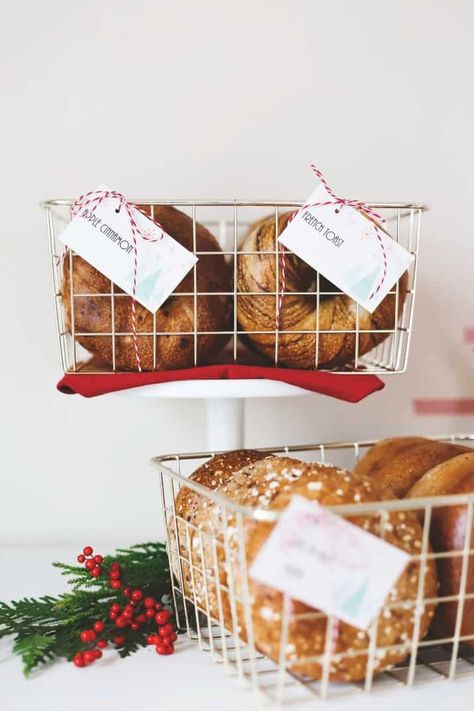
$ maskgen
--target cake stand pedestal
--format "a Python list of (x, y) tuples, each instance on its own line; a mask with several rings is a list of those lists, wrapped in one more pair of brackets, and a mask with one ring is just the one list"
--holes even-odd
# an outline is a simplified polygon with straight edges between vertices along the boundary
[(148, 385), (114, 393), (110, 396), (125, 397), (141, 397), (157, 399), (203, 399), (206, 403), (207, 433), (207, 450), (214, 451), (237, 449), (244, 447), (245, 429), (245, 399), (252, 398), (308, 396), (315, 394), (299, 387), (276, 381), (261, 379), (234, 380), (199, 380), (181, 381)]

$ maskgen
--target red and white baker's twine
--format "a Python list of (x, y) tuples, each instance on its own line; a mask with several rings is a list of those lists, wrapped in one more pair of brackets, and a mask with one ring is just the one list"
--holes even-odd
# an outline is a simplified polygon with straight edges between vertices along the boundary
[[(325, 179), (321, 171), (313, 164), (310, 165), (311, 169), (320, 180), (331, 199), (323, 202), (307, 203), (295, 210), (288, 220), (288, 224), (295, 218), (297, 214), (312, 207), (335, 205), (337, 213), (345, 206), (349, 206), (362, 211), (381, 222), (385, 222), (385, 218), (375, 211), (366, 203), (362, 201), (354, 199), (348, 199), (337, 196)], [(285, 247), (281, 244), (281, 288), (278, 299), (276, 319), (276, 327), (279, 331), (282, 305), (286, 287), (286, 252)], [(379, 291), (383, 284), (387, 273), (387, 258), (385, 248), (377, 225), (373, 223), (376, 236), (381, 248), (383, 257), (383, 272), (380, 280), (377, 286), (369, 296), (369, 300), (373, 298)]]
[[(152, 238), (140, 231), (134, 217), (133, 210), (138, 208), (127, 201), (123, 194), (116, 191), (100, 190), (86, 193), (78, 198), (72, 206), (72, 217), (76, 216), (80, 209), (92, 206), (92, 212), (106, 199), (118, 200), (117, 212), (123, 207), (126, 211), (129, 219), (132, 235), (134, 254), (134, 267), (132, 293), (132, 327), (135, 356), (139, 372), (142, 371), (139, 354), (136, 317), (136, 296), (138, 261), (138, 255), (137, 236), (149, 242), (157, 242), (163, 237), (163, 228), (156, 220), (153, 220), (158, 227), (162, 230), (160, 237)], [(151, 219), (147, 214), (146, 218)]]

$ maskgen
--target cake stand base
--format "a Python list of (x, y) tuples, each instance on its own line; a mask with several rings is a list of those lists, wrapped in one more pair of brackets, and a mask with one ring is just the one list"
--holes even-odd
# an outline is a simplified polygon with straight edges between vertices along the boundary
[(206, 403), (207, 437), (206, 449), (210, 451), (237, 449), (245, 446), (245, 399), (251, 398), (309, 396), (315, 394), (304, 389), (281, 382), (261, 379), (249, 380), (194, 380), (155, 384), (112, 393), (109, 396), (126, 397), (144, 397), (156, 399), (204, 399)]

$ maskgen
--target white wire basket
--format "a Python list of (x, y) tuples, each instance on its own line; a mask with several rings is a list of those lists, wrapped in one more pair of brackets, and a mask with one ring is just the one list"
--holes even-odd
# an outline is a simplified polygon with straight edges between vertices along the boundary
[[(412, 329), (421, 221), (424, 205), (408, 203), (368, 203), (386, 219), (386, 228), (390, 235), (414, 256), (401, 299), (399, 282), (386, 298), (393, 299), (393, 319), (383, 327), (373, 329), (361, 320), (362, 309), (353, 302), (353, 327), (342, 326), (322, 328), (320, 313), (324, 300), (343, 294), (328, 284), (315, 272), (310, 286), (304, 292), (284, 291), (283, 305), (287, 294), (311, 299), (314, 306), (314, 327), (303, 330), (278, 328), (276, 315), (271, 330), (250, 330), (242, 327), (237, 316), (239, 299), (265, 295), (276, 304), (281, 295), (282, 281), (280, 272), (281, 254), (279, 244), (274, 240), (273, 249), (264, 253), (275, 257), (275, 285), (255, 294), (238, 290), (237, 265), (241, 257), (263, 253), (242, 249), (242, 240), (252, 224), (267, 216), (274, 216), (276, 227), (284, 214), (301, 206), (299, 201), (246, 201), (240, 200), (218, 201), (192, 200), (138, 200), (133, 202), (152, 218), (158, 206), (173, 206), (191, 216), (194, 236), (197, 223), (204, 225), (218, 240), (233, 275), (230, 291), (215, 293), (199, 291), (196, 285), (196, 265), (194, 269), (194, 291), (174, 293), (172, 298), (192, 297), (194, 304), (194, 319), (190, 330), (169, 332), (157, 329), (156, 313), (153, 317), (151, 329), (138, 333), (138, 346), (145, 339), (153, 339), (153, 361), (149, 369), (162, 369), (156, 355), (161, 339), (192, 338), (194, 355), (187, 366), (208, 364), (199, 359), (199, 344), (204, 337), (221, 334), (227, 339), (227, 346), (219, 353), (213, 354), (210, 362), (253, 364), (284, 366), (281, 355), (283, 338), (310, 338), (314, 352), (305, 368), (334, 371), (346, 374), (361, 372), (388, 374), (406, 371)], [(116, 330), (114, 314), (120, 299), (129, 298), (112, 283), (100, 294), (74, 292), (74, 278), (70, 279), (71, 288), (67, 295), (60, 296), (65, 253), (63, 244), (56, 239), (71, 218), (72, 200), (56, 199), (44, 201), (48, 229), (56, 319), (61, 365), (66, 373), (118, 372), (115, 355), (118, 341), (133, 337), (131, 330)], [(198, 328), (196, 304), (201, 297), (228, 296), (234, 310), (229, 327), (216, 333)], [(110, 302), (111, 326), (97, 333), (78, 328), (74, 316), (74, 305), (99, 296)], [(348, 337), (353, 352), (342, 364), (320, 363), (321, 341), (328, 334)], [(110, 362), (100, 362), (87, 351), (87, 340), (98, 337), (110, 340)], [(260, 336), (271, 336), (270, 347), (263, 356), (248, 342)], [(66, 255), (70, 272), (74, 275), (75, 254), (69, 250)], [(381, 342), (368, 352), (360, 344), (372, 338)], [(210, 253), (198, 251), (194, 237), (194, 253), (198, 256)], [(69, 322), (66, 316), (66, 305), (71, 315)]]
[[(167, 455), (154, 458), (151, 463), (158, 469), (170, 566), (174, 572), (172, 586), (178, 625), (206, 652), (230, 674), (275, 702), (317, 701), (358, 692), (384, 691), (403, 684), (408, 687), (474, 674), (474, 635), (462, 634), (464, 605), (474, 599), (474, 583), (473, 516), (474, 494), (388, 501), (330, 507), (332, 511), (342, 516), (379, 516), (382, 522), (394, 514), (417, 512), (423, 531), (418, 554), (412, 556), (410, 565), (416, 563), (419, 574), (416, 597), (398, 602), (398, 606), (412, 610), (413, 632), (391, 647), (378, 645), (378, 619), (369, 628), (369, 644), (365, 647), (366, 671), (363, 680), (342, 683), (329, 680), (332, 664), (343, 657), (358, 654), (350, 649), (336, 655), (328, 642), (336, 619), (326, 616), (326, 641), (323, 652), (316, 657), (299, 657), (296, 664), (319, 663), (321, 671), (318, 680), (299, 674), (289, 653), (281, 640), (279, 659), (274, 661), (260, 652), (254, 632), (246, 555), (246, 527), (252, 521), (277, 521), (279, 512), (243, 507), (188, 479), (189, 474), (216, 453), (210, 452)], [(328, 463), (349, 469), (376, 441), (364, 441), (265, 448), (261, 452), (295, 456), (305, 461)], [(463, 543), (455, 550), (434, 553), (430, 546), (430, 526), (437, 511), (448, 506), (466, 507), (466, 529)], [(199, 494), (215, 511), (218, 507), (221, 530), (212, 536), (176, 513), (175, 497), (183, 485)], [(443, 560), (458, 560), (461, 573), (457, 595), (439, 597), (425, 594), (425, 573), (430, 562)], [(453, 635), (441, 637), (430, 630), (424, 638), (420, 633), (420, 618), (427, 606), (434, 606), (440, 602), (457, 605)], [(284, 596), (281, 608), (281, 639), (287, 639), (289, 625), (301, 614), (293, 612), (288, 597)], [(393, 650), (402, 660), (378, 673), (378, 660)], [(474, 435), (461, 434), (432, 438), (457, 443), (474, 441)], [(232, 515), (235, 539), (229, 540), (228, 515)], [(212, 566), (207, 564), (203, 550), (213, 550)], [(244, 583), (236, 585), (232, 571), (239, 570)], [(239, 622), (244, 617), (246, 624), (245, 642), (242, 638)], [(224, 583), (218, 573), (220, 564), (228, 572)], [(232, 615), (223, 615), (224, 604), (229, 604)], [(192, 555), (197, 546), (202, 556)], [(212, 609), (211, 594), (218, 604)]]

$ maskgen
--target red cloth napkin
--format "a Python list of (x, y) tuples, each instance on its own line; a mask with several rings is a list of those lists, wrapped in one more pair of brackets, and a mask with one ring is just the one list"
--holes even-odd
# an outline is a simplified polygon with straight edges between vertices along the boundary
[(66, 374), (57, 385), (58, 391), (68, 394), (79, 394), (86, 397), (92, 397), (108, 393), (150, 384), (186, 380), (253, 379), (268, 379), (285, 382), (314, 392), (327, 395), (349, 402), (357, 402), (384, 387), (384, 383), (376, 376), (367, 374), (345, 375), (314, 371), (245, 365), (224, 364), (193, 367), (188, 369), (155, 372), (102, 374)]

